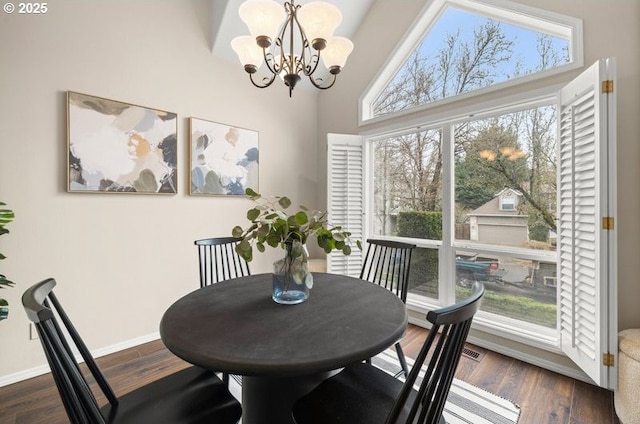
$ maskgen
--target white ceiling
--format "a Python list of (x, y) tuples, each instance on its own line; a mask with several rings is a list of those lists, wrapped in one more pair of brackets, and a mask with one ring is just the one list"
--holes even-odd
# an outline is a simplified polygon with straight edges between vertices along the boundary
[[(238, 58), (231, 48), (230, 43), (233, 38), (240, 35), (248, 35), (248, 30), (245, 24), (241, 20), (238, 14), (238, 9), (240, 5), (244, 0), (212, 0), (212, 53), (217, 56), (239, 64)], [(344, 36), (351, 39), (370, 7), (374, 0), (327, 0), (331, 3), (337, 6), (341, 10), (343, 17), (343, 21), (337, 29), (334, 35)], [(295, 4), (304, 4), (312, 0), (300, 0)], [(284, 4), (284, 0), (276, 0), (280, 3)]]

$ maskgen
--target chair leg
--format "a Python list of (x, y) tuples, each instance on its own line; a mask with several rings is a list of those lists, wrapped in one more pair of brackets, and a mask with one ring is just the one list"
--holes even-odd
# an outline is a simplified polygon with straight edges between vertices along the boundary
[(403, 373), (405, 378), (409, 375), (408, 367), (405, 356), (401, 347), (400, 343), (395, 343), (395, 347), (400, 364), (402, 370), (397, 373), (394, 377), (400, 377)]

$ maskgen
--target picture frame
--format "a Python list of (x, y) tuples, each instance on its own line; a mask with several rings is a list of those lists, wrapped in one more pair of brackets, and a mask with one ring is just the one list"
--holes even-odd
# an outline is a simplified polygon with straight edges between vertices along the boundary
[(67, 91), (67, 150), (68, 192), (111, 193), (176, 194), (178, 185), (177, 176), (177, 114), (170, 112), (76, 92)]
[(246, 188), (251, 188), (258, 191), (259, 177), (259, 132), (239, 127), (192, 117), (189, 120), (190, 148), (190, 195), (226, 196), (245, 195)]

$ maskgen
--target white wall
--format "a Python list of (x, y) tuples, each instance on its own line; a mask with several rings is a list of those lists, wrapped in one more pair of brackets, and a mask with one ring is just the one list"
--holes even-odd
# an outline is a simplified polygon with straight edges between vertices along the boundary
[[(19, 298), (26, 287), (49, 276), (58, 279), (57, 294), (91, 349), (102, 349), (156, 333), (162, 313), (176, 299), (199, 286), (194, 239), (216, 235), (229, 235), (233, 225), (246, 223), (245, 213), (251, 203), (245, 197), (194, 197), (188, 195), (188, 117), (195, 117), (260, 131), (260, 191), (266, 194), (287, 194), (296, 202), (313, 207), (318, 189), (316, 147), (317, 121), (317, 96), (299, 89), (290, 100), (287, 89), (278, 81), (263, 91), (252, 86), (239, 63), (231, 63), (214, 58), (210, 52), (210, 0), (174, 1), (170, 0), (98, 1), (60, 0), (49, 2), (46, 16), (22, 16), (0, 12), (0, 198), (16, 212), (16, 219), (9, 227), (11, 234), (0, 237), (0, 251), (9, 258), (0, 263), (0, 271), (17, 283), (15, 288), (0, 291), (11, 304), (10, 319), (0, 322), (0, 385), (46, 362), (38, 341), (29, 341), (28, 323)], [(178, 140), (179, 194), (173, 195), (81, 194), (66, 192), (66, 89), (178, 113)], [(275, 251), (252, 262), (252, 271), (269, 271)]]
[[(640, 131), (640, 2), (635, 0), (511, 0), (515, 2), (583, 19), (584, 33), (585, 68), (600, 58), (617, 57), (617, 109), (618, 219), (616, 223), (618, 229), (619, 285), (619, 330), (640, 326), (640, 285), (638, 281), (638, 259), (640, 252), (640, 195), (637, 188), (640, 177), (640, 144), (637, 139)], [(373, 125), (358, 127), (358, 100), (425, 5), (428, 0), (377, 0), (354, 38), (355, 48), (334, 89), (320, 94), (318, 130), (319, 143), (318, 154), (321, 163), (326, 163), (326, 133), (339, 133), (356, 134), (373, 130)], [(566, 83), (582, 70), (550, 78), (533, 85)], [(485, 335), (492, 343), (509, 345), (508, 341)], [(326, 202), (326, 187), (318, 193), (319, 203)], [(547, 353), (531, 350), (526, 355), (529, 359)], [(326, 168), (320, 168), (320, 181), (326, 180)], [(549, 361), (563, 361), (563, 358), (548, 354)], [(439, 108), (427, 110), (426, 114), (440, 112)], [(527, 349), (517, 345), (516, 349)]]

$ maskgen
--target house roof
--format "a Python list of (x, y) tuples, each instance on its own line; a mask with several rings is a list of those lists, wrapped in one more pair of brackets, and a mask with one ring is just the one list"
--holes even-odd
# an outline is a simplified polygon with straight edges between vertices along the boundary
[(515, 194), (518, 198), (522, 197), (522, 193), (516, 190), (510, 188), (506, 188), (495, 194), (493, 199), (484, 204), (472, 211), (468, 214), (469, 216), (490, 215), (499, 215), (510, 216), (521, 215), (521, 213), (516, 206), (515, 210), (511, 210), (505, 211), (500, 209), (500, 197), (506, 194), (511, 193)]

